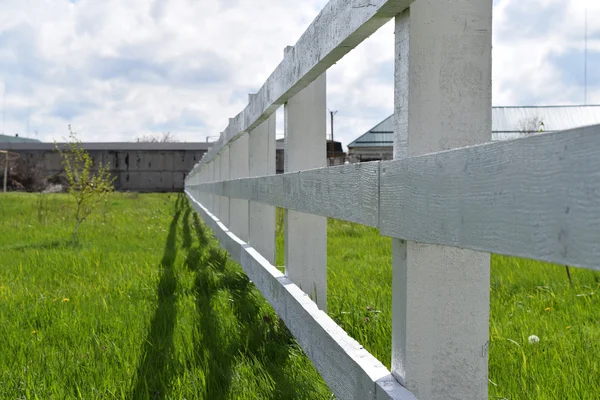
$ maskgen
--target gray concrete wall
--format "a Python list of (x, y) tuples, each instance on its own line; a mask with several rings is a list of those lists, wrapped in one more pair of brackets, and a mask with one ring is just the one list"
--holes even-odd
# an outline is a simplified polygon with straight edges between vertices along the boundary
[[(165, 192), (182, 191), (184, 187), (184, 179), (192, 168), (202, 157), (209, 147), (210, 143), (83, 143), (83, 148), (87, 150), (97, 167), (100, 162), (104, 165), (109, 164), (111, 172), (116, 177), (115, 189), (121, 191), (156, 192)], [(62, 167), (60, 154), (54, 150), (54, 144), (48, 143), (0, 143), (0, 149), (8, 150), (20, 154), (20, 162), (25, 162), (36, 170), (43, 180), (62, 173)]]

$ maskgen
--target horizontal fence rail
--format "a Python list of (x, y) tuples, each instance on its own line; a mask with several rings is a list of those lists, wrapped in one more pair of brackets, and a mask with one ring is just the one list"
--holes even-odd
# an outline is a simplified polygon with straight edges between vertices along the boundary
[(189, 185), (190, 189), (221, 196), (243, 199), (287, 209), (344, 220), (374, 227), (379, 226), (379, 162), (356, 164), (316, 169), (270, 176), (259, 177), (193, 185)]
[(600, 270), (600, 127), (594, 126), (492, 143), (392, 161), (376, 162), (323, 168), (285, 174), (191, 185), (189, 189), (225, 197), (249, 200), (274, 206), (348, 221), (379, 228), (382, 235), (424, 243), (439, 244)]

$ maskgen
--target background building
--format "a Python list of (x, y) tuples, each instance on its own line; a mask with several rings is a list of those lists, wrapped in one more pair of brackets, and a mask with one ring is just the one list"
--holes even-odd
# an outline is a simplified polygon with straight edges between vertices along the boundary
[[(331, 166), (334, 165), (341, 165), (345, 163), (346, 159), (346, 153), (344, 153), (341, 142), (334, 141), (332, 145), (332, 140), (327, 140), (326, 146), (327, 165)], [(276, 140), (276, 173), (279, 174), (284, 173), (285, 167), (285, 160), (284, 153), (285, 143), (285, 139), (281, 138)]]
[[(210, 143), (173, 143), (119, 142), (117, 143), (82, 143), (82, 147), (90, 154), (96, 167), (99, 163), (109, 165), (111, 174), (116, 177), (115, 189), (122, 191), (157, 192), (183, 191), (185, 176), (200, 159), (210, 146)], [(7, 180), (9, 188), (13, 190), (21, 190), (40, 191), (53, 184), (64, 184), (61, 155), (55, 150), (54, 143), (3, 141), (0, 137), (0, 150), (7, 150), (19, 157), (10, 161)]]
[[(209, 142), (108, 142), (93, 143), (85, 142), (81, 145), (91, 156), (96, 167), (100, 162), (104, 165), (109, 164), (111, 175), (116, 176), (115, 189), (119, 191), (158, 192), (175, 192), (183, 190), (186, 175), (208, 150), (213, 144)], [(43, 143), (36, 140), (4, 135), (0, 135), (0, 150), (10, 151), (13, 157), (9, 163), (8, 175), (7, 179), (9, 190), (18, 190), (41, 191), (50, 185), (64, 183), (63, 172), (60, 155), (55, 149), (54, 143)], [(276, 143), (277, 173), (283, 173), (283, 143)], [(0, 155), (0, 188), (3, 183), (4, 155)]]
[(0, 143), (40, 143), (40, 141), (36, 139), (33, 139), (22, 137), (17, 134), (13, 136), (8, 135), (0, 134)]
[[(512, 139), (542, 132), (560, 131), (585, 126), (600, 124), (600, 105), (588, 105), (584, 106), (538, 106), (516, 107), (492, 107), (492, 141)], [(390, 160), (393, 156), (393, 114), (372, 128), (348, 145), (348, 161), (353, 162), (359, 162), (379, 160)]]

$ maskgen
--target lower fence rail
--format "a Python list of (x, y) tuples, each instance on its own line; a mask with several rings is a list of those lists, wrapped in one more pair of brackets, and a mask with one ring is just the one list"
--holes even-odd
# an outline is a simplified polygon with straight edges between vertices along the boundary
[(283, 321), (337, 398), (341, 399), (382, 400), (386, 399), (403, 400), (416, 400), (415, 396), (399, 383), (386, 367), (351, 337), (324, 312), (297, 286), (253, 248), (235, 235), (216, 217), (186, 190), (186, 194), (194, 209), (211, 229), (223, 248), (229, 252), (231, 258), (240, 264), (249, 278), (273, 307)]

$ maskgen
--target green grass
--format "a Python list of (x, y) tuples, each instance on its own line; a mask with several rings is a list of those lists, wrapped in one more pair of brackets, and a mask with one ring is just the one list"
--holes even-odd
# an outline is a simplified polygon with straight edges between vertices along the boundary
[[(176, 195), (115, 195), (108, 207), (82, 226), (80, 245), (71, 243), (72, 225), (65, 196), (10, 194), (0, 198), (0, 398), (134, 398), (241, 399), (330, 398), (330, 392), (278, 318), (235, 263), (228, 261), (185, 201)], [(490, 398), (521, 399), (597, 399), (600, 392), (599, 360), (600, 348), (599, 273), (572, 268), (573, 288), (569, 284), (564, 267), (508, 257), (492, 256), (489, 385)], [(328, 226), (328, 314), (389, 368), (391, 341), (391, 242), (374, 229), (331, 219)], [(277, 265), (284, 265), (282, 217), (278, 213)], [(527, 339), (532, 333), (540, 337), (539, 345), (530, 345)]]
[[(600, 272), (570, 268), (574, 285), (571, 289), (564, 267), (535, 261), (502, 256), (491, 255), (491, 286), (489, 364), (489, 397), (503, 399), (598, 399), (600, 392)], [(389, 368), (391, 363), (391, 239), (380, 236), (377, 229), (330, 219), (328, 223), (328, 312), (337, 323)], [(280, 233), (277, 244), (277, 265), (283, 265), (284, 241)], [(536, 334), (540, 339), (539, 345), (530, 345), (527, 338)], [(278, 230), (283, 230), (283, 213), (278, 211)]]
[(79, 245), (71, 241), (73, 227), (67, 197), (63, 195), (8, 194), (0, 197), (0, 399), (101, 399), (257, 399), (328, 399), (329, 390), (272, 309), (250, 283), (238, 265), (228, 260), (226, 254), (219, 250), (183, 197), (176, 195), (115, 195), (105, 209), (81, 226)]
[[(570, 268), (574, 284), (571, 289), (564, 267), (526, 260), (499, 256), (492, 256), (491, 283), (490, 362), (489, 367), (490, 395), (513, 399), (598, 399), (600, 394), (600, 303), (598, 296), (600, 285), (600, 274), (589, 270)], [(538, 345), (530, 345), (527, 338), (531, 335), (536, 335), (541, 339)]]

